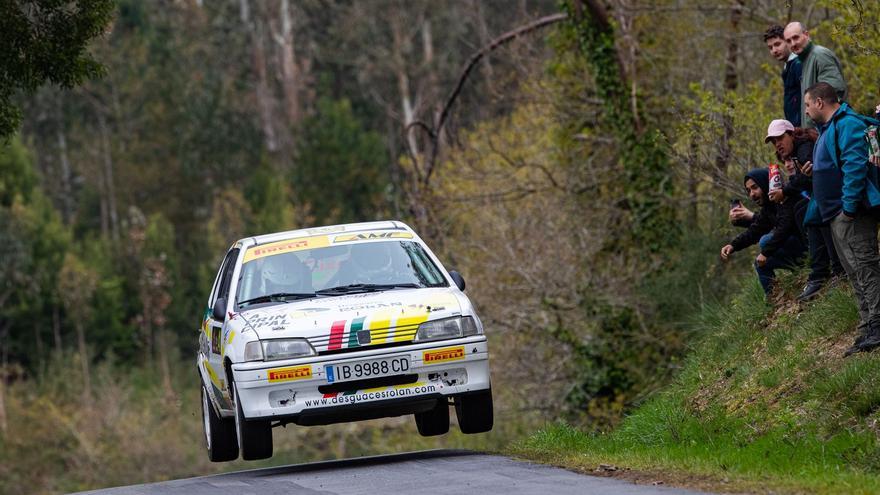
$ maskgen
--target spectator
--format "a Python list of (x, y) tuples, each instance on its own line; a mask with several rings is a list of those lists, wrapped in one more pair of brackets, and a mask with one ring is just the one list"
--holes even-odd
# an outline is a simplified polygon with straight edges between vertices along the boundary
[(746, 231), (740, 234), (721, 249), (721, 258), (726, 261), (732, 253), (742, 250), (756, 243), (760, 245), (760, 251), (755, 260), (755, 269), (762, 287), (766, 295), (770, 293), (775, 276), (775, 270), (779, 268), (790, 268), (797, 265), (803, 257), (806, 250), (795, 221), (794, 209), (795, 201), (787, 200), (779, 204), (770, 201), (767, 193), (769, 186), (769, 173), (767, 169), (754, 169), (744, 177), (744, 186), (751, 200), (761, 207), (760, 211), (753, 214), (746, 213), (736, 206), (730, 210), (730, 217), (734, 225), (746, 227)]
[(763, 39), (773, 57), (784, 65), (781, 74), (783, 82), (783, 107), (785, 119), (798, 128), (801, 123), (801, 100), (802, 96), (801, 85), (802, 65), (798, 56), (791, 51), (784, 38), (784, 30), (782, 26), (774, 25), (765, 32)]
[(775, 120), (770, 123), (765, 141), (773, 144), (779, 160), (783, 162), (790, 178), (782, 190), (769, 194), (770, 199), (777, 202), (797, 198), (796, 211), (797, 224), (803, 227), (803, 234), (807, 237), (811, 263), (811, 272), (803, 292), (796, 298), (800, 301), (806, 301), (816, 296), (826, 282), (833, 276), (843, 276), (844, 271), (834, 248), (829, 225), (816, 224), (802, 225), (809, 199), (812, 195), (812, 164), (813, 146), (819, 134), (813, 129), (798, 129), (786, 120)]
[(860, 317), (860, 335), (844, 355), (873, 350), (880, 345), (880, 256), (877, 239), (877, 221), (870, 210), (880, 204), (880, 190), (878, 186), (878, 168), (868, 165), (868, 147), (863, 135), (868, 124), (877, 124), (876, 120), (856, 114), (846, 103), (839, 103), (837, 90), (828, 83), (821, 82), (807, 88), (805, 95), (805, 111), (819, 126), (820, 135), (815, 147), (813, 165), (813, 188), (816, 207), (807, 215), (818, 216), (823, 223), (830, 222), (833, 241), (857, 297)]
[[(832, 51), (811, 41), (809, 33), (800, 22), (792, 22), (787, 25), (784, 31), (785, 40), (793, 53), (797, 54), (802, 64), (801, 93), (807, 88), (819, 82), (828, 83), (836, 89), (839, 101), (845, 101), (847, 97), (847, 86), (842, 71), (840, 61)], [(815, 125), (804, 112), (803, 96), (801, 102), (801, 119), (802, 127), (809, 128), (815, 127)]]

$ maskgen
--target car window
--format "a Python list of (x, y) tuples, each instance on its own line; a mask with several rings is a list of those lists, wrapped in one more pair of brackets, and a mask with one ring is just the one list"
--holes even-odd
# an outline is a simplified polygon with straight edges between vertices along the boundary
[(243, 301), (274, 293), (307, 293), (338, 286), (356, 284), (413, 284), (419, 287), (439, 287), (448, 285), (439, 269), (430, 258), (418, 242), (411, 241), (374, 241), (305, 249), (256, 257), (245, 262), (241, 271), (237, 301)]
[(224, 261), (221, 278), (215, 295), (211, 303), (213, 305), (217, 298), (224, 297), (228, 298), (228, 294), (231, 283), (232, 275), (235, 267), (235, 263), (240, 249), (237, 248), (229, 251)]

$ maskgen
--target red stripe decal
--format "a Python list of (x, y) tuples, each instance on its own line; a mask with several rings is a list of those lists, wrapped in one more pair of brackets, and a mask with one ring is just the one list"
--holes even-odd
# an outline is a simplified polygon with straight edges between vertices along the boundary
[(327, 393), (323, 395), (323, 398), (333, 398), (337, 396), (338, 394), (338, 392), (335, 392), (331, 393)]
[(340, 349), (342, 345), (342, 338), (344, 331), (346, 322), (347, 321), (343, 320), (334, 322), (331, 328), (331, 332), (329, 340), (328, 350)]

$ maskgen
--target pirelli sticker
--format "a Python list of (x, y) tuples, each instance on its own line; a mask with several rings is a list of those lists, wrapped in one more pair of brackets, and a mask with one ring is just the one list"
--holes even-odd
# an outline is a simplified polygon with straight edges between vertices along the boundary
[(267, 376), (269, 382), (282, 382), (312, 378), (312, 369), (310, 365), (304, 366), (269, 369)]
[(465, 359), (465, 351), (464, 346), (458, 346), (456, 347), (445, 348), (436, 350), (426, 351), (423, 352), (423, 364), (429, 365)]
[(350, 242), (357, 241), (381, 239), (413, 239), (413, 234), (406, 232), (370, 232), (364, 233), (342, 235), (337, 235), (334, 239), (334, 243)]
[(247, 262), (252, 260), (274, 255), (321, 247), (329, 246), (329, 238), (326, 236), (314, 236), (312, 237), (297, 238), (260, 245), (249, 248), (244, 257), (243, 262)]

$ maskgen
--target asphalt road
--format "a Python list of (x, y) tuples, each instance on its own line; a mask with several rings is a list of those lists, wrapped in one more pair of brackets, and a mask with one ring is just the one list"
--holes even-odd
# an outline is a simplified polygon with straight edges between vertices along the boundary
[(695, 494), (699, 492), (659, 486), (637, 485), (617, 479), (582, 475), (562, 469), (510, 459), (506, 457), (459, 450), (434, 450), (428, 451), (320, 462), (252, 470), (156, 483), (105, 489), (81, 493), (108, 495), (173, 494), (202, 495), (333, 495), (337, 494), (356, 495), (406, 494), (431, 495), (492, 494), (515, 495), (574, 495), (654, 495)]

